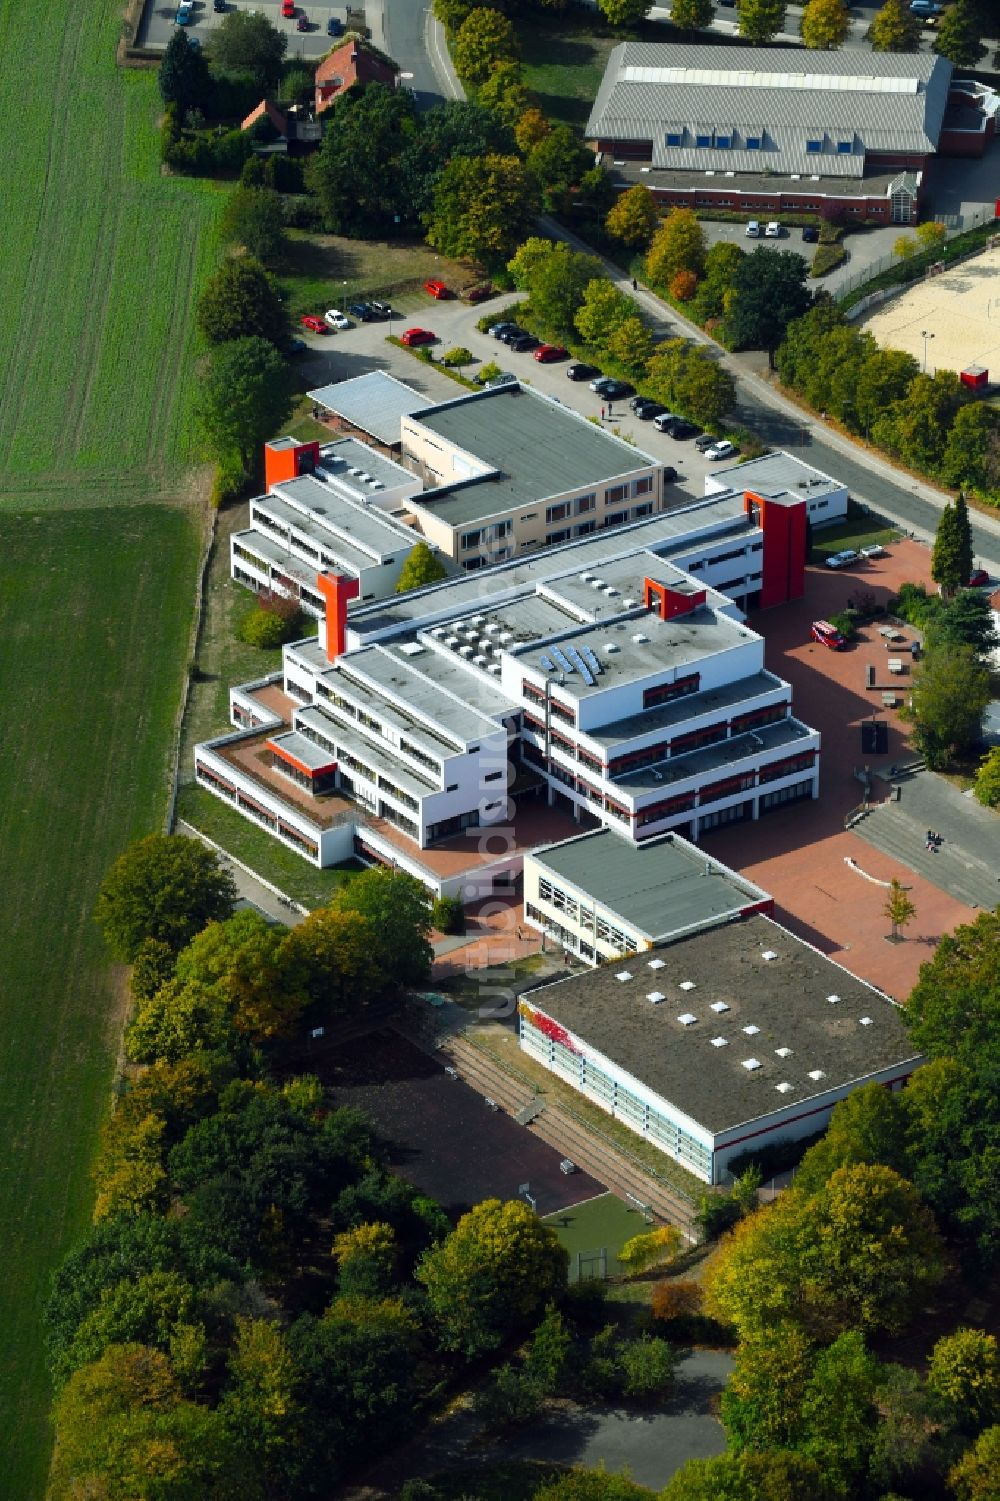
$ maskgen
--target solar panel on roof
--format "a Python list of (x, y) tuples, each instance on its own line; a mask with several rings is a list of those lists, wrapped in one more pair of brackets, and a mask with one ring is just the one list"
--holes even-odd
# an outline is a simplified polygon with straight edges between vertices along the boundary
[(589, 668), (575, 647), (568, 647), (567, 654), (573, 666), (578, 670), (586, 685), (591, 686), (595, 686), (595, 679)]
[(560, 668), (568, 674), (574, 670), (573, 665), (559, 647), (552, 647), (551, 654)]
[(555, 670), (553, 663), (548, 656), (543, 655), (539, 660), (539, 664), (542, 669), (547, 672), (551, 672)]
[(581, 654), (594, 675), (596, 675), (603, 671), (603, 667), (592, 648), (586, 646), (581, 649)]

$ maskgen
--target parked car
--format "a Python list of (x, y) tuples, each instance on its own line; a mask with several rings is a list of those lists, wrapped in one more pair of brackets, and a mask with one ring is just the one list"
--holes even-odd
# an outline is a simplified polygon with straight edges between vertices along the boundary
[(654, 401), (647, 401), (638, 408), (635, 414), (640, 421), (656, 420), (662, 415), (667, 415), (666, 410), (661, 403)]
[(529, 352), (540, 347), (540, 342), (536, 336), (526, 332), (522, 332), (514, 336), (509, 336), (504, 340), (510, 350), (517, 353)]
[(637, 413), (645, 405), (653, 402), (655, 399), (641, 394), (637, 394), (629, 401), (629, 407), (632, 412)]
[(528, 332), (515, 323), (503, 328), (497, 336), (500, 342), (510, 345), (511, 341), (522, 337)]
[(488, 333), (496, 339), (502, 340), (504, 334), (509, 331), (520, 331), (517, 324), (508, 320), (496, 323), (488, 328)]
[(661, 432), (672, 435), (672, 424), (678, 420), (676, 415), (664, 409), (663, 411), (653, 416), (654, 426)]
[(332, 16), (328, 18), (326, 31), (328, 36), (335, 37), (341, 35), (343, 31), (343, 23), (338, 17)]
[(213, 0), (213, 10), (217, 13), (225, 13), (227, 10), (227, 0)]
[(329, 332), (329, 327), (322, 317), (314, 315), (306, 315), (300, 318), (301, 325), (312, 332), (325, 334)]
[(845, 639), (837, 628), (825, 620), (817, 620), (812, 623), (810, 629), (811, 638), (833, 650), (842, 650), (846, 645)]
[(760, 221), (752, 220), (747, 223), (745, 230), (745, 236), (751, 238), (760, 238)]
[(548, 344), (541, 344), (534, 352), (534, 359), (540, 363), (550, 363), (562, 361), (569, 356), (566, 347)]
[(513, 374), (509, 372), (501, 372), (487, 380), (484, 384), (485, 389), (490, 390), (518, 384), (518, 378)]
[(982, 568), (978, 567), (971, 572), (968, 582), (968, 588), (979, 588), (989, 585), (991, 580), (988, 571)]
[(861, 547), (859, 550), (861, 557), (866, 559), (877, 558), (885, 555), (885, 549), (881, 544), (873, 543)]
[(566, 369), (565, 373), (568, 379), (575, 382), (580, 381), (588, 381), (594, 378), (600, 378), (600, 372), (597, 367), (581, 362), (573, 362)]
[(806, 243), (817, 243), (819, 240), (819, 229), (815, 226), (805, 226), (802, 230), (802, 241)]
[(942, 11), (942, 5), (934, 0), (911, 0), (910, 12), (919, 17), (938, 17)]
[(664, 430), (674, 439), (680, 441), (686, 440), (697, 435), (699, 431), (697, 425), (681, 417), (673, 417)]
[(191, 0), (181, 0), (175, 15), (175, 23), (179, 26), (187, 26), (193, 23), (194, 18)]
[(739, 450), (735, 444), (728, 440), (720, 440), (704, 450), (705, 458), (711, 461), (718, 461), (736, 456)]
[(704, 453), (707, 449), (715, 445), (719, 440), (713, 435), (706, 432), (701, 434), (695, 441), (695, 447), (700, 451)]
[(367, 303), (360, 302), (348, 305), (346, 312), (361, 322), (365, 322), (372, 321), (375, 316), (372, 307)]
[(281, 346), (281, 352), (288, 357), (296, 357), (306, 352), (308, 347), (304, 340), (296, 336), (291, 336), (285, 340)]
[(347, 329), (352, 327), (350, 319), (343, 313), (336, 309), (329, 309), (324, 316), (324, 320), (330, 328), (339, 329)]
[(765, 231), (765, 237), (770, 238), (780, 238), (783, 234), (783, 230), (781, 224), (777, 221), (769, 221), (766, 226)]
[(295, 0), (282, 0), (281, 11), (282, 18), (291, 19), (295, 17), (296, 11)]
[(299, 33), (310, 31), (310, 24), (308, 18), (304, 13), (299, 13), (296, 23), (296, 28)]
[(406, 330), (401, 337), (401, 343), (407, 347), (430, 344), (436, 342), (436, 335), (431, 331), (417, 327)]
[(388, 318), (396, 315), (390, 303), (373, 300), (367, 305), (372, 313), (379, 318)]
[(590, 382), (590, 389), (600, 396), (607, 400), (621, 400), (633, 393), (634, 388), (626, 382), (610, 377), (600, 377)]
[(828, 556), (825, 560), (825, 567), (833, 569), (840, 569), (850, 566), (858, 561), (859, 555), (857, 551), (852, 549), (844, 549)]
[(462, 294), (463, 298), (470, 303), (476, 304), (487, 299), (496, 294), (491, 284), (484, 284), (466, 289)]
[(676, 481), (678, 477), (678, 472), (675, 467), (668, 465), (664, 465), (662, 472), (664, 483), (672, 483)]
[(424, 290), (436, 300), (446, 300), (452, 298), (453, 294), (449, 289), (442, 281), (435, 279), (431, 279), (424, 282)]

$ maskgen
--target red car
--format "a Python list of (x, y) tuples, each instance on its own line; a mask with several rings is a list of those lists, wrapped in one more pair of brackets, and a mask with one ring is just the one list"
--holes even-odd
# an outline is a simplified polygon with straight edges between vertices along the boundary
[(474, 286), (465, 290), (462, 296), (469, 302), (474, 304), (479, 303), (489, 298), (494, 295), (494, 290), (492, 286), (488, 285)]
[(436, 335), (428, 330), (416, 327), (408, 329), (402, 334), (400, 342), (407, 347), (429, 344), (436, 341)]
[(301, 316), (300, 322), (302, 326), (312, 332), (326, 334), (330, 331), (323, 318), (312, 315)]
[(990, 583), (990, 576), (987, 570), (980, 568), (975, 568), (970, 575), (967, 587), (974, 588), (984, 587)]
[(534, 359), (540, 363), (549, 363), (563, 360), (568, 357), (568, 352), (565, 347), (548, 344), (542, 344), (534, 352)]
[(439, 280), (429, 280), (424, 283), (424, 290), (437, 300), (445, 300), (450, 299), (453, 295), (446, 285)]
[(837, 628), (825, 620), (813, 621), (810, 630), (811, 638), (833, 650), (842, 650), (846, 645), (846, 640)]
[(294, 19), (296, 12), (295, 0), (282, 0), (281, 11), (282, 18)]

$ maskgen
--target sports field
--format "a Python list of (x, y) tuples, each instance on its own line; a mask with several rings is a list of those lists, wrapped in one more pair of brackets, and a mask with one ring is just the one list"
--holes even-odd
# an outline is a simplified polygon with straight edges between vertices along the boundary
[(929, 374), (940, 368), (959, 372), (972, 364), (987, 368), (995, 382), (1000, 376), (1000, 246), (995, 246), (937, 276), (925, 278), (875, 310), (860, 323), (881, 345), (911, 354), (923, 366), (926, 352), (926, 368)]
[(52, 1268), (89, 1216), (88, 1168), (100, 1119), (107, 1106), (120, 1018), (120, 996), (90, 916), (97, 885), (108, 863), (130, 838), (161, 825), (167, 795), (167, 753), (186, 661), (199, 546), (192, 474), (192, 290), (214, 261), (222, 189), (160, 176), (156, 136), (159, 102), (153, 74), (119, 73), (113, 59), (122, 10), (117, 0), (48, 0), (44, 7), (4, 3), (0, 95), (4, 164), (0, 182), (0, 672), (4, 754), (0, 774), (0, 843), (4, 856), (0, 935), (0, 1136), (3, 1164), (0, 1188), (0, 1451), (3, 1501), (38, 1501), (44, 1493), (50, 1441), (40, 1319)]
[(608, 1276), (619, 1275), (622, 1270), (616, 1254), (631, 1237), (644, 1233), (649, 1227), (640, 1211), (610, 1192), (585, 1200), (566, 1209), (545, 1217), (545, 1222), (555, 1229), (560, 1241), (570, 1254), (570, 1282), (597, 1275), (600, 1266)]

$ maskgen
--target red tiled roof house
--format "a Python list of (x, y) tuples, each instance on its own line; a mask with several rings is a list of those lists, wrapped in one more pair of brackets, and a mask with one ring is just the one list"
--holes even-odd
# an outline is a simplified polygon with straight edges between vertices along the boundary
[(350, 39), (330, 53), (318, 66), (315, 76), (315, 112), (317, 116), (326, 109), (340, 93), (358, 83), (379, 83), (392, 87), (397, 83), (397, 71), (392, 65), (367, 50), (354, 39)]

